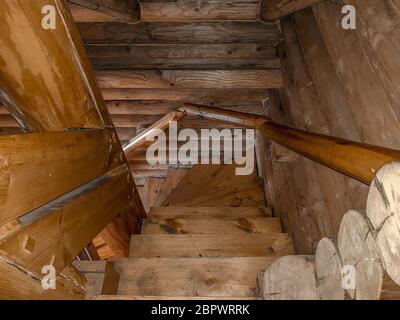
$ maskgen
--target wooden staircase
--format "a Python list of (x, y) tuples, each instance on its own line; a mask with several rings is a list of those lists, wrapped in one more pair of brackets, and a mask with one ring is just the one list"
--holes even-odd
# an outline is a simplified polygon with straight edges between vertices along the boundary
[[(147, 219), (143, 223), (142, 234), (131, 236), (130, 258), (116, 261), (115, 268), (120, 275), (118, 295), (101, 296), (97, 299), (254, 299), (258, 298), (257, 274), (260, 270), (264, 270), (280, 256), (293, 254), (294, 250), (291, 238), (282, 232), (279, 219), (272, 217), (270, 209), (265, 207), (264, 200), (260, 201), (259, 195), (263, 193), (262, 186), (255, 175), (247, 176), (235, 176), (232, 166), (200, 166), (193, 167), (165, 202), (169, 206), (152, 208)], [(208, 207), (203, 206), (203, 201), (208, 198)], [(227, 206), (230, 202), (240, 206)], [(238, 188), (241, 192), (230, 192)], [(181, 193), (184, 188), (187, 193)], [(223, 191), (218, 194), (217, 189)], [(224, 176), (223, 180), (217, 178)]]

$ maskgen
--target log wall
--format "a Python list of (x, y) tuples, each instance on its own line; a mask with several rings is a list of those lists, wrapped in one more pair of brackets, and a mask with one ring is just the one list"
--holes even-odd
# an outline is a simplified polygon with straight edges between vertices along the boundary
[[(281, 20), (284, 39), (280, 46), (280, 50), (284, 79), (284, 89), (275, 90), (276, 98), (271, 100), (270, 115), (275, 121), (306, 130), (396, 149), (400, 149), (400, 130), (399, 121), (400, 113), (398, 79), (400, 75), (399, 25), (400, 15), (400, 6), (397, 2), (382, 0), (337, 0), (324, 1)], [(336, 238), (342, 217), (347, 210), (354, 208), (365, 210), (365, 202), (368, 190), (366, 185), (303, 158), (280, 158), (273, 143), (266, 163), (268, 198), (275, 210), (275, 214), (282, 217), (285, 228), (293, 234), (297, 252), (301, 254), (311, 254), (315, 251), (317, 243), (324, 236)], [(345, 4), (355, 5), (357, 12), (357, 30), (344, 30), (341, 26), (342, 15), (341, 10)]]

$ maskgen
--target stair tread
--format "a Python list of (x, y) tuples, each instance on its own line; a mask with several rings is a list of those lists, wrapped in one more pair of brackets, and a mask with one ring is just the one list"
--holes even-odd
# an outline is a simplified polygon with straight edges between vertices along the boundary
[(149, 296), (127, 295), (99, 295), (92, 298), (95, 300), (260, 300), (260, 297), (245, 297), (215, 296)]
[(204, 218), (164, 219), (150, 218), (145, 220), (142, 226), (142, 234), (232, 234), (255, 233), (269, 233), (273, 232), (278, 233), (282, 232), (282, 227), (278, 218), (261, 217), (245, 218), (234, 218), (230, 219), (224, 218), (212, 218), (214, 219)]
[(264, 270), (278, 258), (270, 257), (219, 257), (217, 258), (134, 258), (116, 261), (114, 266), (120, 275), (120, 281), (118, 290), (118, 294), (145, 296), (208, 296), (212, 297), (223, 296), (251, 297), (258, 296), (256, 276), (260, 270)]
[(206, 234), (146, 235), (132, 235), (131, 240), (130, 253), (130, 257), (140, 258), (173, 257), (233, 257), (237, 256), (242, 257), (260, 256), (273, 257), (294, 254), (294, 247), (290, 237), (286, 234), (280, 233), (251, 233), (238, 235), (236, 234)]
[(272, 213), (271, 208), (265, 207), (159, 207), (155, 208), (151, 208), (149, 215), (150, 218), (218, 218), (257, 217), (271, 217)]

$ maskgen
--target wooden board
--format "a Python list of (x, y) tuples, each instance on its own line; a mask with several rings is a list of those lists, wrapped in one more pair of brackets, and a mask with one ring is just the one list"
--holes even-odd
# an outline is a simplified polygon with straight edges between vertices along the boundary
[(150, 23), (142, 22), (138, 24), (108, 23), (77, 23), (82, 39), (85, 44), (150, 44), (182, 43), (191, 44), (218, 43), (260, 43), (275, 44), (280, 41), (280, 35), (275, 23), (264, 23), (256, 21), (223, 21), (218, 23), (212, 22), (154, 22)]
[(243, 218), (231, 219), (217, 218), (211, 219), (207, 218), (187, 219), (175, 219), (146, 219), (143, 224), (142, 229), (142, 234), (236, 234), (259, 233), (282, 232), (282, 231), (279, 219), (273, 218)]
[(126, 166), (124, 165), (93, 181), (34, 211), (20, 219), (21, 230), (13, 233), (1, 240), (0, 247), (1, 254), (9, 257), (21, 268), (27, 269), (40, 277), (43, 265), (52, 264), (58, 273), (62, 271), (100, 231), (120, 213), (129, 204), (131, 193), (129, 186), (129, 172)]
[(168, 206), (191, 207), (189, 206), (200, 207), (211, 206), (216, 207), (227, 206), (238, 207), (242, 206), (247, 207), (251, 206), (260, 207), (265, 207), (265, 201), (262, 183), (255, 175), (241, 176), (235, 175), (235, 165), (195, 165), (179, 184), (169, 198), (165, 201), (164, 205)]
[[(95, 21), (118, 21), (128, 23), (137, 23), (141, 17), (141, 8), (138, 0), (68, 0), (70, 9), (75, 21), (94, 21), (90, 18), (95, 18)], [(104, 16), (112, 17), (112, 19), (108, 20), (99, 19)], [(82, 12), (82, 8), (86, 10)], [(81, 8), (80, 10), (75, 7)]]
[(119, 21), (116, 18), (101, 12), (84, 7), (75, 4), (70, 2), (68, 2), (68, 6), (70, 10), (75, 22), (115, 22)]
[(116, 262), (116, 269), (120, 273), (121, 277), (118, 293), (123, 295), (180, 296), (220, 296), (243, 297), (256, 296), (257, 292), (256, 274), (259, 270), (267, 268), (276, 258), (266, 257), (253, 257), (249, 258), (179, 258), (133, 259)]
[(265, 217), (272, 216), (271, 209), (266, 207), (152, 207), (148, 217), (152, 218), (160, 218), (164, 219), (173, 218), (202, 218), (206, 219), (215, 218), (228, 218), (232, 219), (241, 217), (244, 218)]
[(289, 15), (295, 12), (306, 8), (316, 4), (323, 0), (261, 0), (260, 5), (260, 18), (264, 21), (273, 21)]
[(152, 71), (148, 70), (144, 71), (128, 70), (110, 70), (106, 71), (99, 71), (96, 73), (100, 88), (123, 88), (127, 89), (131, 88), (146, 89), (180, 88), (181, 89), (242, 89), (246, 88), (253, 89), (261, 89), (278, 88), (282, 86), (282, 79), (280, 71), (276, 70), (180, 70), (162, 70)]
[(142, 19), (145, 21), (163, 21), (200, 20), (256, 20), (258, 16), (258, 10), (259, 2), (254, 0), (208, 0), (199, 2), (181, 1), (174, 1), (153, 0), (149, 1), (141, 1), (142, 15)]
[(84, 299), (85, 294), (85, 290), (74, 283), (71, 279), (58, 276), (56, 279), (56, 290), (44, 290), (42, 287), (41, 281), (25, 272), (19, 269), (14, 265), (6, 261), (4, 257), (0, 257), (0, 300), (58, 300), (62, 299), (69, 300), (77, 299), (80, 300)]
[(287, 234), (273, 233), (268, 233), (264, 234), (243, 234), (239, 236), (236, 234), (225, 234), (189, 235), (185, 234), (175, 235), (133, 235), (131, 238), (130, 257), (135, 258), (147, 258), (158, 257), (162, 258), (173, 257), (179, 258), (188, 257), (192, 258), (201, 257), (247, 257), (258, 256), (273, 257), (294, 254), (294, 249), (290, 238)]
[[(148, 100), (131, 100), (125, 101), (116, 100), (107, 102), (108, 111), (113, 115), (134, 115), (138, 116), (145, 115), (164, 115), (175, 110), (182, 105), (182, 102), (178, 101)], [(244, 101), (215, 101), (214, 106), (225, 109), (257, 114), (264, 114), (264, 108), (261, 99), (259, 102), (253, 101), (246, 102)], [(117, 129), (119, 135), (119, 128), (118, 130)]]
[[(24, 134), (8, 136), (0, 136), (0, 189), (0, 225), (18, 217), (76, 188), (93, 179), (106, 173), (120, 164), (121, 152), (116, 144), (117, 138), (112, 132), (97, 130), (88, 130), (79, 132), (44, 133), (36, 134)], [(35, 189), (34, 185), (41, 186)]]
[(143, 44), (121, 45), (87, 45), (86, 49), (95, 69), (163, 69), (199, 70), (238, 69), (280, 69), (280, 62), (277, 56), (275, 46), (267, 44), (220, 44), (216, 43), (214, 44)]
[(87, 278), (88, 282), (87, 290), (86, 294), (85, 299), (92, 299), (96, 295), (109, 295), (116, 294), (118, 289), (119, 281), (119, 275), (114, 269), (114, 263), (109, 261), (74, 261), (73, 265)]
[(111, 89), (103, 88), (102, 93), (105, 100), (148, 100), (179, 101), (203, 103), (208, 105), (212, 105), (217, 102), (223, 103), (226, 105), (241, 103), (245, 102), (247, 103), (252, 102), (259, 103), (268, 97), (267, 90), (263, 89), (232, 89), (220, 90), (202, 89), (191, 90), (187, 89), (127, 89)]
[[(67, 128), (100, 128), (109, 123), (104, 105), (97, 87), (82, 45), (64, 3), (59, 0), (15, 1), (6, 0), (1, 2), (0, 9), (0, 31), (3, 43), (0, 49), (0, 60), (5, 61), (18, 61), (18, 63), (4, 63), (1, 72), (2, 100), (26, 130), (49, 131), (62, 131)], [(42, 27), (42, 8), (46, 5), (52, 5), (55, 9), (55, 19), (59, 22), (58, 27), (50, 32)], [(13, 21), (20, 21), (16, 25)]]
[(233, 297), (225, 296), (221, 297), (217, 296), (211, 296), (207, 297), (199, 296), (194, 296), (190, 297), (186, 296), (145, 296), (125, 295), (102, 295), (94, 297), (94, 300), (259, 300), (259, 297)]

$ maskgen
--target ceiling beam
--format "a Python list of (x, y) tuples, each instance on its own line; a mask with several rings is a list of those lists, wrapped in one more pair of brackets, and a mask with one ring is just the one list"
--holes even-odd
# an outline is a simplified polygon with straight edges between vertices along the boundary
[[(113, 21), (116, 21), (128, 23), (137, 23), (140, 19), (140, 8), (139, 1), (135, 0), (68, 0), (69, 2), (77, 6), (70, 6), (72, 10), (73, 16), (78, 18), (77, 21), (89, 21), (88, 18), (93, 17), (93, 12), (102, 15), (106, 15), (113, 18)], [(79, 6), (82, 10), (79, 10)], [(76, 13), (74, 16), (74, 12)]]
[(261, 20), (266, 21), (274, 21), (291, 14), (297, 11), (304, 9), (322, 1), (323, 0), (261, 0), (259, 16), (260, 16)]

